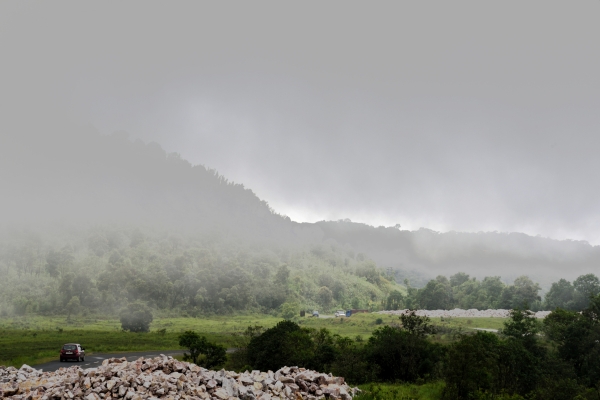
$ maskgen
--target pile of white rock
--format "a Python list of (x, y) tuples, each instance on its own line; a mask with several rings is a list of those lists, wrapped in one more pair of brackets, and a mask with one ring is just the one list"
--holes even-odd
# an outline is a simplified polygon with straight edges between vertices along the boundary
[(271, 371), (265, 372), (256, 371), (240, 373), (225, 370), (217, 371), (207, 370), (191, 363), (181, 362), (170, 357), (162, 355), (153, 359), (143, 358), (130, 362), (123, 358), (106, 359), (99, 368), (82, 369), (78, 366), (62, 368), (55, 372), (43, 372), (24, 365), (19, 369), (0, 366), (0, 397), (24, 400), (69, 400), (73, 399), (92, 400), (124, 399), (129, 400), (154, 399), (208, 399), (229, 400), (324, 399), (322, 398), (349, 400), (358, 392), (358, 388), (351, 388), (344, 382), (344, 378), (296, 367), (285, 367), (275, 372)]
[[(499, 309), (492, 309), (484, 310), (470, 309), (466, 310), (462, 309), (455, 309), (451, 310), (417, 310), (415, 315), (429, 317), (442, 317), (446, 318), (450, 317), (473, 318), (495, 317), (502, 318), (509, 318), (511, 310)], [(378, 314), (398, 315), (402, 315), (407, 313), (411, 310), (403, 310), (381, 311)], [(539, 311), (532, 314), (536, 318), (544, 318), (549, 315), (552, 311)]]

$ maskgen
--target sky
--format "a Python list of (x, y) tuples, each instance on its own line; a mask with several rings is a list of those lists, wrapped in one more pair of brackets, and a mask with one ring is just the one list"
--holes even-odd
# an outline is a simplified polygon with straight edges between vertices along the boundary
[(179, 3), (131, 2), (114, 4), (62, 2), (3, 2), (0, 6), (0, 104), (3, 113), (36, 119), (37, 110), (51, 110), (107, 134), (124, 130), (132, 140), (152, 141), (194, 163), (204, 165), (251, 189), (276, 211), (300, 222), (342, 219), (414, 230), (423, 227), (439, 231), (515, 231), (561, 239), (577, 239), (600, 245), (600, 111), (600, 1), (565, 1), (539, 1), (323, 2)]

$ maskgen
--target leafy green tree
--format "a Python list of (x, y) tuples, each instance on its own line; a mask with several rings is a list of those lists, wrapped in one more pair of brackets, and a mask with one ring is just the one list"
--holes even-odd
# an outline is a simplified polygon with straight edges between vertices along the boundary
[(281, 314), (284, 319), (289, 320), (290, 320), (299, 314), (300, 307), (297, 303), (293, 302), (287, 302), (281, 305)]
[(499, 382), (499, 388), (511, 394), (515, 393), (523, 396), (536, 390), (539, 386), (543, 379), (543, 371), (547, 358), (547, 349), (540, 345), (537, 334), (540, 328), (539, 323), (530, 311), (522, 310), (517, 308), (511, 311), (509, 320), (504, 323), (503, 336), (506, 337), (500, 350), (500, 370), (498, 378)]
[(450, 277), (450, 283), (452, 287), (456, 287), (461, 285), (467, 281), (469, 280), (469, 275), (462, 272), (460, 272), (455, 274)]
[(522, 308), (528, 308), (535, 303), (541, 301), (541, 298), (538, 293), (541, 290), (538, 284), (533, 282), (528, 276), (521, 276), (516, 278), (512, 286), (508, 286), (503, 288), (498, 305), (499, 308), (507, 309)]
[(540, 288), (539, 284), (533, 282), (529, 277), (525, 276), (521, 276), (516, 278), (513, 284), (515, 288), (515, 292), (513, 300), (513, 308), (518, 307), (522, 307), (525, 305), (531, 305), (533, 302), (542, 300), (539, 294)]
[(591, 298), (589, 307), (579, 313), (558, 309), (554, 311), (545, 319), (544, 324), (545, 331), (550, 339), (557, 345), (559, 358), (573, 366), (579, 382), (589, 388), (597, 387), (600, 377), (600, 295)]
[(485, 332), (478, 332), (473, 335), (464, 335), (449, 347), (444, 365), (443, 374), (446, 384), (443, 395), (443, 399), (464, 399), (475, 398), (478, 392), (498, 393), (497, 381), (500, 372), (499, 365), (501, 343), (497, 335)]
[(420, 289), (417, 293), (417, 302), (422, 308), (430, 310), (439, 309), (451, 309), (453, 305), (452, 300), (452, 291), (450, 283), (446, 277), (439, 276), (434, 280), (430, 280), (424, 288)]
[(342, 376), (349, 382), (356, 384), (371, 382), (378, 380), (377, 373), (378, 367), (370, 362), (367, 356), (365, 347), (362, 342), (362, 339), (359, 335), (360, 340), (352, 340), (346, 337), (340, 337), (336, 338), (337, 355), (331, 366), (332, 373), (338, 376)]
[(333, 300), (333, 294), (329, 288), (324, 286), (319, 289), (319, 290), (317, 294), (317, 298), (320, 305), (325, 309), (329, 309)]
[(237, 371), (252, 369), (252, 367), (248, 358), (248, 354), (247, 349), (249, 344), (252, 339), (259, 336), (264, 332), (264, 327), (256, 325), (254, 326), (248, 326), (245, 331), (240, 334), (235, 335), (233, 347), (236, 349), (231, 353), (227, 364), (227, 368)]
[(270, 370), (274, 371), (284, 366), (289, 365), (306, 366), (310, 364), (313, 356), (313, 344), (309, 330), (302, 329), (297, 323), (285, 320), (278, 323), (275, 327), (268, 329), (258, 336), (252, 338), (247, 348), (248, 360), (250, 364), (253, 368), (265, 371)]
[(123, 330), (134, 332), (148, 332), (153, 318), (151, 311), (145, 304), (138, 302), (129, 304), (125, 309), (123, 309), (120, 314), (120, 321)]
[(403, 294), (399, 291), (397, 290), (393, 290), (388, 296), (386, 303), (386, 310), (396, 310), (403, 309), (404, 307), (404, 298)]
[(578, 311), (582, 310), (588, 307), (590, 298), (599, 294), (600, 294), (600, 280), (592, 273), (580, 276), (572, 283), (576, 291), (575, 298), (576, 305), (575, 307)]
[(467, 309), (475, 308), (480, 309), (484, 309), (489, 308), (490, 301), (486, 292), (480, 283), (473, 279), (465, 281), (461, 284), (452, 288), (453, 292), (453, 297), (454, 303), (457, 307)]
[(223, 365), (227, 359), (226, 351), (225, 347), (208, 341), (205, 336), (200, 336), (194, 331), (187, 331), (179, 336), (179, 345), (189, 351), (189, 353), (184, 353), (184, 360), (193, 362), (193, 363), (209, 369)]
[[(335, 360), (338, 354), (336, 344), (336, 339), (327, 328), (322, 328), (319, 330), (310, 331), (312, 343), (312, 358), (307, 366), (313, 370), (324, 371), (328, 369)], [(344, 345), (344, 341), (338, 338), (338, 344)]]
[(577, 306), (575, 302), (575, 288), (570, 282), (563, 279), (561, 279), (557, 282), (553, 283), (544, 300), (546, 310), (553, 310), (557, 308), (568, 310), (574, 310)]
[(505, 285), (501, 280), (500, 276), (496, 276), (492, 277), (485, 277), (481, 283), (481, 287), (485, 292), (487, 296), (488, 300), (488, 308), (496, 308)]
[(508, 337), (521, 340), (535, 340), (535, 336), (540, 330), (540, 326), (538, 321), (530, 311), (517, 308), (510, 311), (509, 320), (504, 323), (504, 329), (502, 330), (502, 334)]
[(443, 354), (440, 346), (430, 342), (423, 337), (406, 330), (388, 326), (384, 326), (375, 330), (365, 346), (365, 357), (374, 370), (378, 380), (393, 382), (398, 381), (404, 381), (413, 382), (420, 378), (434, 375)]
[(430, 334), (436, 334), (436, 328), (430, 323), (430, 319), (425, 316), (418, 316), (415, 310), (411, 310), (406, 313), (401, 315), (400, 318), (402, 325), (402, 329), (406, 331), (412, 335), (423, 338)]

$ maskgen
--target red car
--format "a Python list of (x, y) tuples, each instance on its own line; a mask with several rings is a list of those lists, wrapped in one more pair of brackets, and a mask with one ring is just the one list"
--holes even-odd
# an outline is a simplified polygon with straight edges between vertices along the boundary
[(81, 361), (85, 361), (85, 349), (79, 344), (73, 343), (69, 343), (62, 346), (60, 353), (60, 362), (70, 360)]

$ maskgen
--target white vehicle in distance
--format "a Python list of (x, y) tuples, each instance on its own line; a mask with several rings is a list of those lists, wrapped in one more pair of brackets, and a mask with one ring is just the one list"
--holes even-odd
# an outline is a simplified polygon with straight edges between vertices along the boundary
[(336, 310), (335, 317), (345, 317), (346, 315), (346, 311), (341, 310), (338, 310), (337, 312)]
[(319, 312), (316, 310), (315, 309), (312, 313), (312, 316), (315, 317), (319, 317)]

